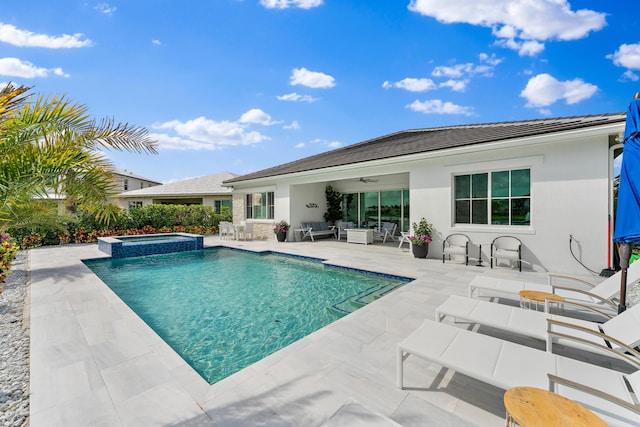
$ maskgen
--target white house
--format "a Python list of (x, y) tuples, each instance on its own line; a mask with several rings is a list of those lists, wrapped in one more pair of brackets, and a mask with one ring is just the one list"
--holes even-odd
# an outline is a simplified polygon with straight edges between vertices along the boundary
[(113, 173), (116, 189), (123, 191), (128, 191), (146, 188), (162, 184), (160, 182), (149, 179), (133, 173), (124, 169), (114, 168), (114, 173)]
[(471, 240), (470, 256), (477, 258), (481, 246), (483, 259), (488, 261), (490, 244), (495, 237), (505, 235), (517, 237), (523, 244), (523, 269), (584, 274), (588, 272), (574, 258), (570, 250), (570, 235), (573, 240), (571, 247), (574, 255), (581, 263), (597, 272), (609, 266), (612, 260), (613, 160), (621, 151), (620, 135), (624, 131), (625, 113), (443, 127), (402, 131), (228, 180), (224, 184), (233, 186), (234, 222), (245, 220), (254, 222), (254, 231), (261, 228), (266, 238), (273, 222), (285, 219), (295, 227), (303, 221), (322, 221), (326, 204), (324, 191), (327, 184), (343, 194), (343, 220), (352, 220), (367, 228), (383, 221), (397, 222), (399, 230), (409, 230), (412, 223), (424, 217), (433, 224), (436, 232), (429, 251), (429, 258), (441, 258), (443, 238), (452, 233), (465, 233)]
[(219, 214), (221, 206), (227, 206), (231, 211), (232, 207), (232, 188), (222, 185), (222, 182), (239, 176), (233, 173), (226, 172), (217, 174), (174, 182), (125, 192), (118, 194), (117, 199), (119, 206), (124, 209), (128, 209), (132, 207), (139, 207), (150, 204), (198, 204), (210, 206), (215, 206)]

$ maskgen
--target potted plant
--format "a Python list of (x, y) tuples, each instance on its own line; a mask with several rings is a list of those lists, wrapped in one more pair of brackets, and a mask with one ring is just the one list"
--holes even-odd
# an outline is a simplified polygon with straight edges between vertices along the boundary
[(290, 226), (285, 220), (283, 220), (276, 224), (274, 228), (274, 232), (279, 242), (284, 242), (286, 239), (287, 231), (289, 230)]
[(413, 231), (414, 234), (407, 238), (410, 240), (414, 257), (419, 258), (427, 258), (429, 242), (432, 242), (433, 225), (431, 224), (423, 217), (417, 222), (412, 223)]

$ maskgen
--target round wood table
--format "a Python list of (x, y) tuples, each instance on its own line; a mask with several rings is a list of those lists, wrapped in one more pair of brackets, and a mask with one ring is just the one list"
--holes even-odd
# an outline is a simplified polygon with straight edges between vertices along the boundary
[(551, 302), (558, 303), (562, 303), (566, 300), (562, 296), (547, 292), (531, 290), (520, 290), (519, 293), (521, 301), (519, 305), (523, 308), (531, 308), (531, 302), (535, 302), (535, 309), (538, 310), (538, 302), (544, 302), (544, 311), (548, 313), (549, 309), (548, 304)]
[(504, 402), (507, 414), (507, 426), (536, 427), (554, 427), (558, 426), (585, 427), (606, 427), (607, 425), (604, 421), (588, 409), (573, 401), (550, 391), (531, 387), (516, 387), (505, 391)]

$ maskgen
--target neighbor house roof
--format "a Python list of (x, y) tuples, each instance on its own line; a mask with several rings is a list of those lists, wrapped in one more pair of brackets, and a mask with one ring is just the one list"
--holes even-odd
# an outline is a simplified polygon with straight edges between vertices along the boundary
[(114, 173), (121, 176), (125, 177), (129, 177), (143, 181), (151, 182), (153, 183), (160, 184), (162, 183), (152, 179), (151, 179), (140, 176), (124, 169), (117, 168), (113, 168)]
[(141, 197), (180, 196), (197, 196), (227, 194), (231, 194), (233, 189), (222, 185), (223, 181), (237, 177), (239, 175), (228, 172), (217, 174), (174, 182), (121, 193), (117, 196), (122, 198)]
[(606, 114), (492, 123), (463, 125), (401, 131), (295, 161), (224, 181), (229, 184), (245, 181), (319, 169), (409, 155), (486, 143), (574, 130), (624, 122), (626, 117), (625, 113)]

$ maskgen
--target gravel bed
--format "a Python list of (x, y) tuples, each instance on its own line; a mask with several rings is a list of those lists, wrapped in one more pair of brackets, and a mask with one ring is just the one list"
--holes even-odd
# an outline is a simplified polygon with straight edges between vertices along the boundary
[(23, 317), (25, 302), (28, 295), (28, 251), (19, 251), (12, 265), (11, 272), (2, 286), (4, 291), (0, 296), (0, 426), (15, 427), (27, 426), (29, 414), (29, 347), (30, 343), (28, 325), (28, 319), (23, 325)]

